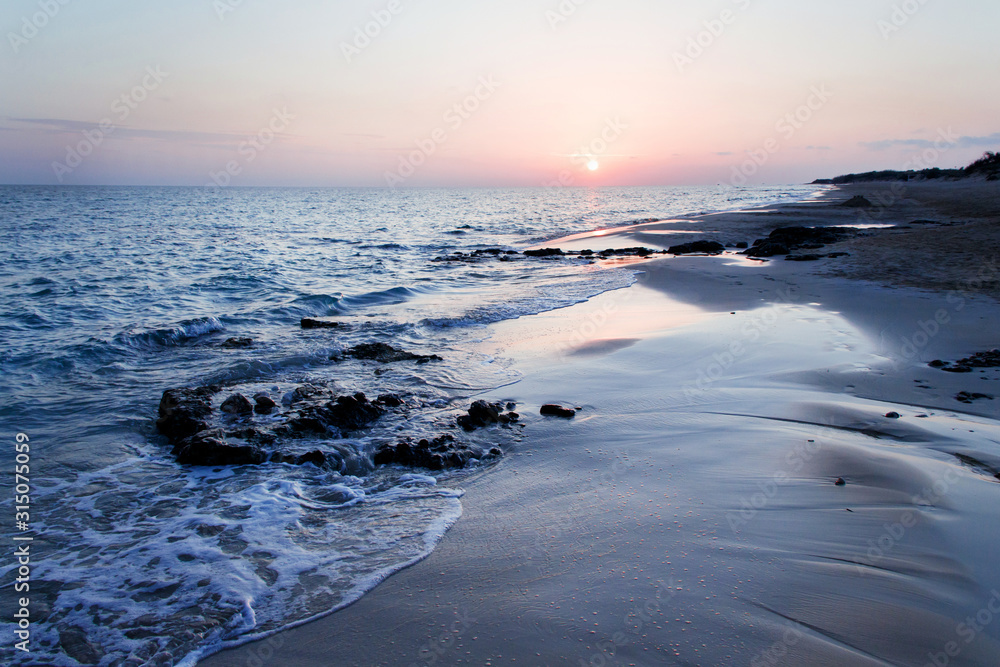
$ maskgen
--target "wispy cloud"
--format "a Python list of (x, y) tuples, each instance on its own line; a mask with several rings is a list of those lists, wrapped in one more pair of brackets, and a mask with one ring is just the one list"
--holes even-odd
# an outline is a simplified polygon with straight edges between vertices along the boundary
[[(940, 143), (940, 139), (933, 140), (915, 139), (894, 139), (871, 142), (861, 142), (860, 146), (873, 151), (882, 151), (892, 148), (912, 148), (916, 149), (933, 148)], [(992, 147), (1000, 146), (1000, 132), (985, 136), (960, 136), (954, 145), (959, 148)]]
[[(249, 134), (222, 132), (208, 132), (177, 130), (156, 130), (116, 126), (111, 136), (118, 139), (144, 139), (216, 146), (228, 146), (245, 140)], [(100, 123), (64, 119), (42, 118), (6, 118), (2, 119), (6, 122), (22, 125), (34, 126), (36, 131), (54, 134), (78, 133), (102, 129)], [(15, 130), (24, 131), (23, 128), (4, 127), (0, 126), (0, 130)], [(289, 136), (281, 134), (277, 136)]]

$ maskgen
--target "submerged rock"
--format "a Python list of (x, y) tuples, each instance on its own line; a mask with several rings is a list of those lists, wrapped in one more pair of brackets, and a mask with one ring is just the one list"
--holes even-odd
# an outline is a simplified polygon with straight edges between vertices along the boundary
[(993, 396), (988, 394), (968, 392), (963, 391), (956, 395), (955, 399), (961, 403), (970, 404), (978, 400), (994, 400)]
[(546, 404), (541, 407), (540, 414), (546, 416), (552, 416), (569, 419), (575, 417), (576, 413), (576, 410), (553, 404)]
[(764, 258), (790, 254), (791, 251), (789, 247), (783, 244), (764, 240), (757, 240), (751, 248), (740, 254), (750, 257)]
[(303, 318), (300, 322), (301, 329), (331, 329), (340, 328), (343, 326), (340, 322), (319, 320), (310, 318)]
[(356, 359), (371, 360), (381, 363), (391, 363), (403, 361), (417, 361), (417, 363), (427, 363), (431, 361), (444, 361), (439, 355), (417, 355), (381, 342), (375, 343), (366, 343), (355, 346), (345, 351), (345, 355)]
[(254, 343), (253, 338), (243, 337), (236, 337), (232, 338), (229, 338), (219, 346), (225, 349), (243, 349), (252, 347)]
[(714, 241), (700, 240), (695, 242), (669, 247), (668, 252), (675, 255), (696, 254), (702, 254), (715, 255), (722, 254), (725, 250), (725, 245)]
[(416, 443), (409, 439), (394, 445), (384, 445), (378, 448), (373, 457), (374, 465), (384, 465), (395, 464), (439, 470), (465, 467), (475, 460), (494, 459), (502, 456), (502, 450), (498, 447), (493, 447), (487, 450), (457, 443), (452, 435), (446, 434), (432, 440), (423, 439)]
[(358, 430), (368, 426), (385, 414), (384, 409), (368, 401), (364, 393), (360, 393), (350, 396), (339, 396), (334, 400), (323, 403), (312, 403), (297, 409), (297, 415), (288, 420), (286, 428), (292, 435), (325, 434), (335, 430), (345, 431)]

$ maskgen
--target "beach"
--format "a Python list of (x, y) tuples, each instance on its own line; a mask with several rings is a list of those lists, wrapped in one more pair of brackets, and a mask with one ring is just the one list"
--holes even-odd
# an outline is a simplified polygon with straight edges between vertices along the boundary
[[(983, 665), (1000, 663), (1000, 574), (1000, 522), (995, 512), (1000, 464), (1000, 371), (989, 367), (955, 374), (927, 365), (936, 360), (954, 362), (997, 347), (997, 183), (973, 182), (848, 185), (810, 202), (634, 225), (552, 241), (548, 246), (571, 250), (642, 246), (660, 248), (701, 238), (732, 244), (765, 237), (778, 226), (855, 226), (861, 233), (815, 252), (846, 252), (850, 255), (795, 263), (776, 256), (763, 263), (730, 252), (716, 257), (669, 257), (641, 262), (639, 282), (569, 307), (492, 323), (482, 352), (511, 360), (523, 378), (475, 398), (516, 402), (526, 427), (498, 464), (461, 481), (463, 514), (426, 559), (394, 574), (345, 610), (205, 659), (199, 665), (635, 665)], [(572, 420), (538, 415), (547, 402), (581, 409)], [(853, 209), (840, 204), (860, 194), (873, 206)]]

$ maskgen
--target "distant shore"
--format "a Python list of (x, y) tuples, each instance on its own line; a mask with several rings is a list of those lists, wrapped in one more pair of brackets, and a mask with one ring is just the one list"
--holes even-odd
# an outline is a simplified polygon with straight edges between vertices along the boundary
[[(523, 408), (527, 438), (495, 468), (465, 482), (464, 515), (429, 558), (395, 575), (353, 605), (319, 621), (211, 657), (200, 663), (208, 667), (258, 666), (483, 664), (548, 665), (904, 665), (1000, 663), (1000, 623), (966, 624), (1000, 604), (999, 548), (1000, 374), (992, 367), (954, 374), (928, 366), (997, 347), (1000, 324), (1000, 182), (968, 181), (875, 182), (837, 187), (816, 201), (635, 225), (550, 243), (566, 250), (644, 246), (658, 249), (703, 238), (731, 247), (724, 256), (660, 258), (635, 264), (645, 272), (637, 284), (573, 307), (494, 325), (483, 348), (517, 361), (526, 378), (483, 398), (517, 401)], [(850, 227), (859, 233), (814, 252), (844, 256), (794, 263), (779, 256), (760, 261), (737, 255), (735, 245), (767, 237), (776, 227)], [(555, 401), (584, 408), (572, 421), (540, 417), (538, 406)], [(840, 205), (861, 196), (870, 206)]]

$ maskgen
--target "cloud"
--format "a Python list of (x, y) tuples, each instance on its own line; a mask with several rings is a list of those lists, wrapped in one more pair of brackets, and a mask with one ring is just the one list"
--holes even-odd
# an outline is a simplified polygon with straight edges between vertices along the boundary
[[(109, 137), (131, 139), (146, 139), (217, 146), (229, 146), (237, 142), (246, 140), (249, 134), (218, 132), (207, 132), (176, 130), (155, 130), (115, 126), (113, 132), (108, 133)], [(70, 133), (74, 134), (101, 129), (100, 123), (63, 119), (41, 118), (8, 118), (3, 120), (19, 124), (36, 126), (36, 131), (57, 134)], [(0, 127), (0, 130), (16, 130), (9, 127)], [(277, 136), (288, 136), (278, 132)]]
[[(873, 151), (882, 151), (892, 148), (911, 148), (918, 149), (933, 148), (940, 145), (940, 139), (931, 140), (917, 139), (894, 139), (871, 142), (861, 142), (860, 146)], [(964, 136), (957, 139), (954, 146), (961, 148), (986, 147), (995, 147), (1000, 145), (1000, 132), (985, 136)]]
[(821, 151), (832, 150), (832, 147), (828, 146), (816, 146), (810, 145), (805, 147), (806, 150), (815, 151), (813, 150)]

